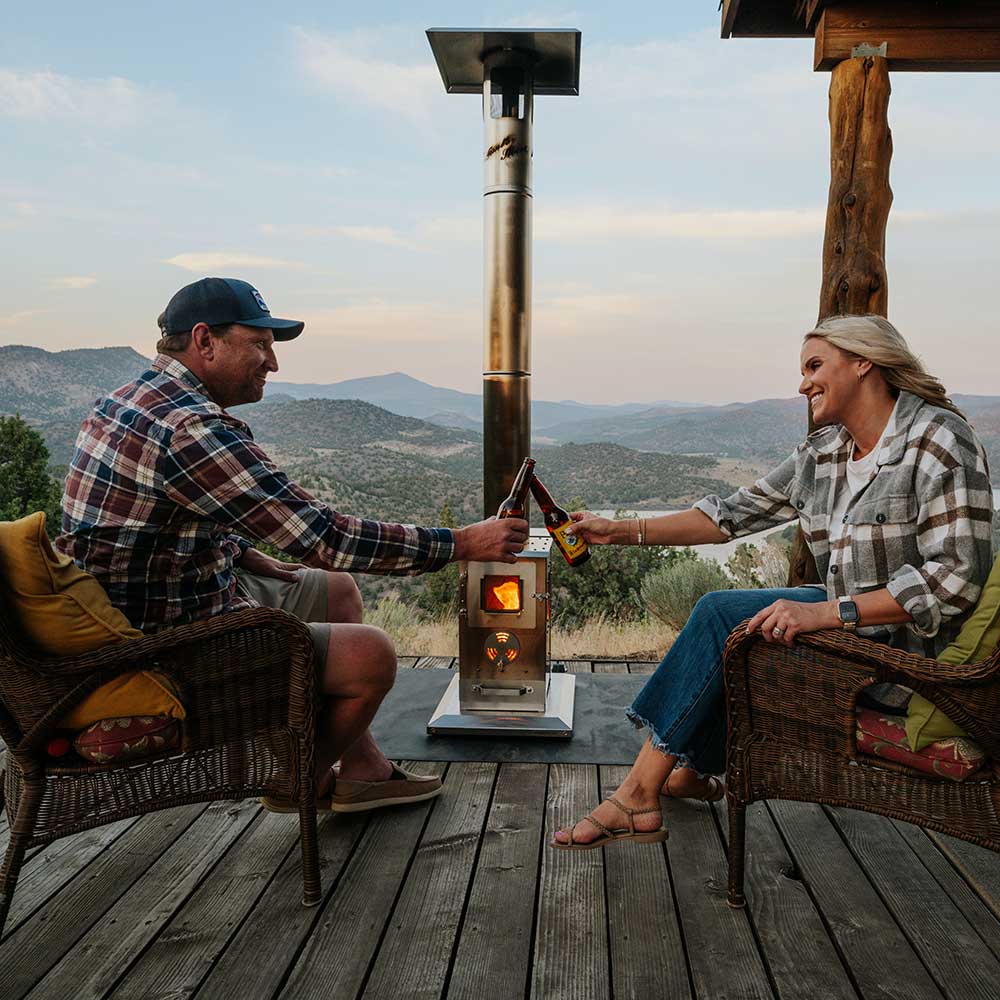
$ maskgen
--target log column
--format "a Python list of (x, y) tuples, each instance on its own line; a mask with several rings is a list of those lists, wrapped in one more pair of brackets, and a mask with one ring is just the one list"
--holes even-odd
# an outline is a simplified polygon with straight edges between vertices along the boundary
[[(885, 263), (885, 233), (892, 197), (889, 178), (892, 144), (887, 113), (891, 90), (886, 59), (879, 57), (845, 59), (832, 70), (829, 97), (829, 117), (831, 133), (831, 176), (823, 253), (822, 281), (818, 320), (839, 314), (887, 314), (887, 279)], [(792, 546), (789, 585), (821, 581), (800, 529)], [(809, 431), (815, 429), (809, 413)]]

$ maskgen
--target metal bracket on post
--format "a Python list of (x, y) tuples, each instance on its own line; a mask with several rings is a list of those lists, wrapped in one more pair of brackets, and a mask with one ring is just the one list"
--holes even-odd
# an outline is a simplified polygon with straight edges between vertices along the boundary
[(887, 41), (886, 41), (877, 46), (867, 43), (862, 43), (853, 47), (851, 51), (851, 58), (857, 58), (878, 57), (887, 58)]

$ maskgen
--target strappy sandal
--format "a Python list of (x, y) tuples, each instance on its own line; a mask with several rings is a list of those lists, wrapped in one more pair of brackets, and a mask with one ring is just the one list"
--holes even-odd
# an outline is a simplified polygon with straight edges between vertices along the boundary
[(709, 775), (708, 780), (708, 789), (704, 795), (676, 795), (668, 790), (669, 777), (661, 788), (660, 795), (664, 797), (684, 801), (684, 800), (714, 803), (723, 799), (726, 791), (725, 785), (719, 778)]
[(573, 839), (573, 827), (562, 831), (568, 835), (568, 842), (562, 843), (554, 839), (550, 842), (550, 846), (559, 849), (580, 851), (600, 848), (609, 843), (628, 840), (640, 843), (657, 843), (667, 841), (669, 831), (661, 825), (659, 829), (651, 831), (635, 831), (634, 816), (661, 812), (658, 807), (640, 810), (624, 806), (615, 796), (605, 799), (616, 806), (628, 819), (628, 827), (612, 830), (596, 819), (591, 813), (583, 818), (589, 822), (603, 834), (599, 837), (587, 843), (575, 843)]

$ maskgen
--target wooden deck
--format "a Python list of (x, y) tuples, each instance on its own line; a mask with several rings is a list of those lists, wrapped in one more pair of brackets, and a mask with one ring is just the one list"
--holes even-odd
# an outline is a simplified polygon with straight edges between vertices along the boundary
[[(578, 765), (463, 764), (417, 764), (418, 771), (444, 773), (445, 793), (433, 803), (364, 815), (320, 818), (324, 895), (321, 907), (301, 908), (296, 816), (268, 815), (253, 801), (180, 808), (64, 839), (38, 852), (26, 864), (0, 952), (0, 995), (3, 999), (190, 998), (209, 1000), (393, 998), (623, 1000), (627, 998), (862, 998), (994, 1000), (1000, 996), (1000, 855), (867, 814), (789, 803), (756, 804), (748, 813), (748, 910), (734, 911), (725, 904), (725, 810), (701, 804), (668, 803), (669, 843), (572, 855), (544, 849), (547, 831), (587, 812), (625, 769)], [(577, 670), (649, 672), (652, 664), (580, 663)], [(448, 666), (450, 661), (424, 658), (403, 665)], [(6, 841), (6, 822), (0, 819), (0, 848)]]

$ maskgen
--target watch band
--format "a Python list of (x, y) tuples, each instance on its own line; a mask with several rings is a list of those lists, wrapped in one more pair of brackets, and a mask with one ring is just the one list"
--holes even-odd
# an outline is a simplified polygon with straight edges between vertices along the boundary
[(860, 618), (859, 612), (856, 604), (850, 597), (840, 597), (837, 602), (838, 610), (838, 616), (840, 617), (842, 628), (848, 631), (856, 631)]

